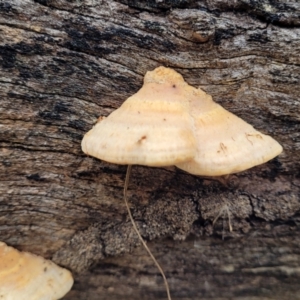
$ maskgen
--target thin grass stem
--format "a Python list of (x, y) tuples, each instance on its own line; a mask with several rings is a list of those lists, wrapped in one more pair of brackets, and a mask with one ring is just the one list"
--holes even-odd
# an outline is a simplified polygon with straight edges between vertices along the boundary
[(134, 229), (136, 232), (141, 242), (148, 253), (160, 272), (163, 278), (168, 298), (168, 300), (171, 300), (171, 297), (168, 282), (165, 275), (163, 270), (154, 256), (148, 247), (146, 243), (142, 237), (137, 227), (130, 210), (127, 197), (127, 191), (129, 183), (129, 181), (132, 165), (128, 165), (127, 169), (125, 182), (124, 187), (124, 199), (129, 216)]

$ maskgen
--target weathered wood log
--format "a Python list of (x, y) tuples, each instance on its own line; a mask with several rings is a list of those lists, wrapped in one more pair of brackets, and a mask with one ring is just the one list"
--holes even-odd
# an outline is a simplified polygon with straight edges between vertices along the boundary
[[(263, 132), (272, 136), (284, 146), (283, 154), (266, 164), (226, 178), (201, 178), (187, 174), (173, 167), (161, 168), (134, 167), (129, 189), (132, 211), (142, 233), (166, 272), (174, 299), (300, 299), (299, 211), (300, 207), (300, 41), (300, 5), (295, 1), (229, 1), (221, 0), (199, 1), (182, 0), (170, 1), (154, 1), (122, 0), (118, 1), (2, 0), (0, 4), (0, 140), (1, 144), (0, 201), (0, 240), (18, 248), (44, 256), (72, 270), (76, 280), (75, 286), (66, 299), (165, 299), (164, 286), (157, 270), (138, 241), (127, 215), (122, 196), (126, 167), (106, 163), (84, 155), (79, 147), (83, 134), (91, 128), (100, 115), (107, 115), (141, 87), (145, 72), (161, 65), (172, 67), (184, 76), (187, 82), (212, 94), (216, 101)], [(228, 208), (234, 230), (231, 234), (221, 216), (213, 228), (212, 221), (224, 207)]]

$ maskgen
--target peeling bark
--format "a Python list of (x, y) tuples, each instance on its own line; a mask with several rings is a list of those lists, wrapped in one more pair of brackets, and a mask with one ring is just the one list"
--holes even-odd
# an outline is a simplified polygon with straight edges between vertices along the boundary
[[(0, 2), (0, 157), (0, 240), (18, 248), (50, 258), (74, 272), (76, 281), (74, 288), (64, 299), (164, 299), (165, 293), (161, 278), (140, 244), (128, 219), (122, 196), (126, 167), (109, 164), (84, 155), (81, 151), (80, 142), (84, 133), (91, 128), (99, 116), (106, 116), (140, 88), (145, 72), (161, 65), (172, 67), (180, 73), (189, 84), (200, 87), (213, 96), (216, 101), (263, 132), (272, 136), (284, 146), (283, 154), (266, 164), (226, 178), (201, 178), (187, 174), (173, 167), (161, 168), (134, 167), (129, 189), (129, 196), (133, 214), (141, 231), (166, 273), (174, 299), (300, 299), (299, 279), (300, 275), (299, 230), (300, 190), (300, 6), (298, 2), (244, 0), (240, 1), (211, 0), (205, 1), (176, 0), (172, 1), (114, 1), (9, 0)], [(234, 231), (228, 232), (228, 212)], [(224, 212), (212, 227), (212, 223), (220, 211)]]

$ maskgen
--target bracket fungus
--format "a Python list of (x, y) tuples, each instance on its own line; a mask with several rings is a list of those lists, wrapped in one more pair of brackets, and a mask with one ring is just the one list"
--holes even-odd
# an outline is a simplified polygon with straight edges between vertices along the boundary
[(84, 137), (82, 143), (82, 148), (85, 153), (90, 155), (112, 163), (123, 164), (135, 164), (151, 166), (167, 166), (176, 164), (193, 158), (196, 153), (196, 143), (194, 135), (191, 130), (193, 121), (189, 113), (189, 103), (185, 96), (184, 90), (181, 86), (186, 84), (182, 79), (181, 75), (172, 70), (164, 68), (157, 68), (155, 71), (147, 73), (144, 79), (144, 85), (137, 93), (127, 99), (118, 109), (113, 112), (106, 118), (101, 118), (95, 126)]
[(229, 112), (213, 101), (211, 96), (201, 90), (188, 85), (180, 74), (170, 68), (159, 67), (154, 70), (146, 73), (143, 87), (135, 94), (127, 99), (121, 106), (106, 118), (99, 118), (97, 123), (84, 137), (82, 141), (82, 149), (84, 153), (108, 162), (128, 165), (124, 189), (124, 198), (131, 221), (141, 241), (160, 271), (164, 279), (169, 300), (171, 298), (167, 281), (161, 268), (142, 238), (135, 224), (128, 205), (126, 193), (132, 164), (152, 166), (166, 166), (175, 165), (179, 168), (196, 175), (214, 176), (230, 174), (244, 170), (267, 161), (281, 153), (282, 148), (274, 139), (255, 130), (251, 125)]
[(271, 137), (263, 134), (256, 130), (242, 119), (231, 113), (218, 104), (213, 101), (212, 97), (200, 89), (192, 88), (191, 92), (187, 95), (190, 105), (190, 113), (194, 121), (194, 134), (197, 142), (196, 149), (197, 149), (195, 157), (191, 160), (175, 165), (179, 168), (195, 175), (212, 176), (220, 176), (239, 172), (264, 163), (277, 156), (282, 152), (282, 146), (275, 140)]
[(13, 248), (8, 246), (4, 243), (0, 241), (0, 299), (7, 300), (56, 300), (62, 298), (71, 288), (73, 284), (73, 279), (71, 273), (67, 270), (58, 266), (51, 261), (27, 252), (21, 252)]
[(212, 97), (201, 90), (188, 85), (180, 74), (169, 68), (159, 67), (154, 70), (146, 73), (143, 87), (135, 94), (127, 99), (121, 106), (106, 118), (99, 118), (98, 122), (84, 137), (82, 141), (82, 148), (85, 153), (108, 162), (120, 164), (135, 164), (151, 166), (167, 166), (174, 165), (192, 174), (208, 176), (218, 176), (239, 172), (268, 161), (281, 153), (282, 149), (281, 145), (272, 138), (257, 131), (249, 124), (223, 108), (212, 100)]

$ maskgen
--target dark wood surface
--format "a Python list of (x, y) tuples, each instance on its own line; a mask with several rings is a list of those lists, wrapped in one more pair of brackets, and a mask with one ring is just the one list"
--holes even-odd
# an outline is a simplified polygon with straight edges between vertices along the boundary
[[(163, 168), (134, 167), (129, 188), (129, 196), (133, 214), (144, 237), (165, 271), (169, 281), (173, 299), (300, 299), (300, 250), (299, 243), (300, 179), (300, 4), (296, 1), (228, 1), (222, 0), (200, 1), (181, 0), (171, 1), (114, 1), (8, 0), (0, 3), (0, 240), (12, 246), (44, 256), (72, 270), (75, 277), (75, 286), (65, 299), (166, 299), (162, 278), (139, 242), (129, 221), (122, 196), (126, 167), (103, 162), (83, 154), (80, 145), (83, 134), (91, 128), (99, 116), (106, 116), (141, 87), (145, 72), (161, 65), (171, 67), (180, 72), (188, 83), (213, 95), (215, 101), (253, 125), (257, 129), (272, 136), (282, 144), (284, 151), (279, 157), (263, 165), (227, 178), (201, 178), (187, 174), (173, 167)], [(227, 210), (230, 214), (233, 232), (228, 231)], [(212, 222), (221, 210), (225, 211), (213, 227)]]

